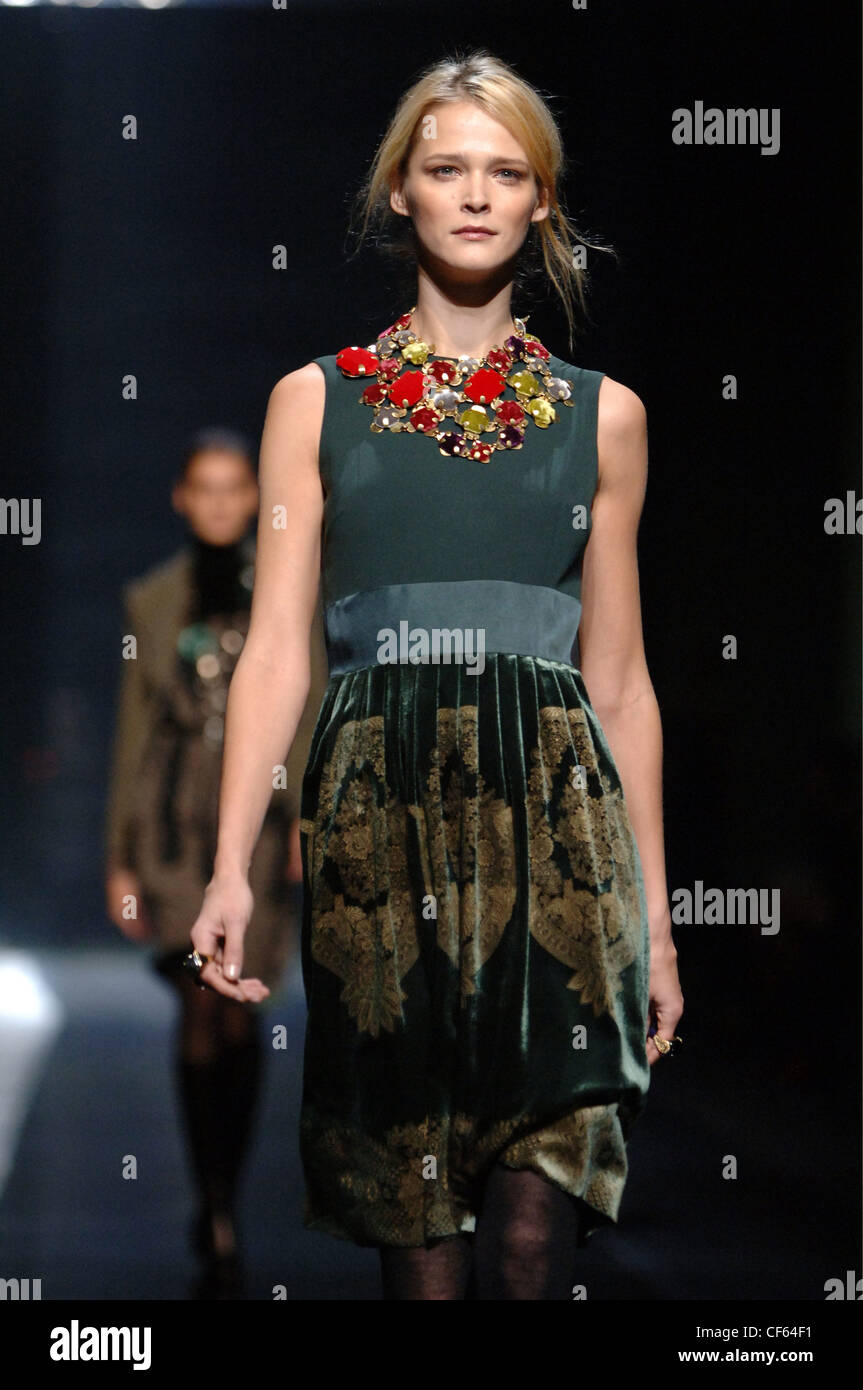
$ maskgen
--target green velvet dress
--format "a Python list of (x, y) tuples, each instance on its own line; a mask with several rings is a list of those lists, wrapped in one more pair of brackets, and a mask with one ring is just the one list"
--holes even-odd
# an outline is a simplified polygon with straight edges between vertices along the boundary
[(528, 423), (523, 448), (496, 451), (488, 464), (445, 456), (422, 434), (370, 430), (373, 410), (358, 401), (365, 382), (343, 376), (333, 355), (316, 359), (327, 380), (319, 465), (325, 494), (322, 546), (322, 593), (330, 671), (303, 780), (300, 824), (304, 879), (302, 961), (308, 1010), (300, 1141), (306, 1184), (304, 1224), (361, 1245), (424, 1246), (441, 1237), (474, 1230), (484, 1178), (494, 1162), (538, 1173), (582, 1201), (585, 1234), (617, 1219), (627, 1173), (626, 1137), (645, 1103), (650, 1074), (646, 1056), (649, 940), (642, 870), (615, 763), (578, 668), (581, 570), (597, 476), (597, 401), (602, 374), (550, 358), (549, 369), (571, 385), (573, 407), (561, 404), (550, 428)]

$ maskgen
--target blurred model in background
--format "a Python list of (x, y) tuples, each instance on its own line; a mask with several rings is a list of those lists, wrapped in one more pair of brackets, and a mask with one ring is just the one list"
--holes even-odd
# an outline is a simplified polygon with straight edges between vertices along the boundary
[[(188, 525), (190, 539), (178, 552), (125, 587), (124, 659), (107, 808), (106, 839), (106, 892), (108, 916), (130, 940), (155, 944), (154, 969), (176, 989), (181, 1007), (175, 1062), (184, 1126), (200, 1204), (191, 1236), (203, 1264), (198, 1297), (242, 1296), (235, 1221), (237, 1183), (251, 1134), (263, 1058), (257, 1007), (199, 987), (181, 965), (214, 859), (226, 691), (248, 629), (254, 574), (255, 542), (250, 532), (259, 502), (254, 459), (244, 439), (230, 430), (206, 430), (191, 440), (171, 501)], [(273, 791), (249, 875), (255, 903), (247, 944), (252, 971), (275, 990), (297, 945), (302, 874), (298, 824), (302, 775), (327, 679), (327, 660), (319, 605), (311, 633), (311, 686), (299, 733), (287, 759), (285, 785)]]

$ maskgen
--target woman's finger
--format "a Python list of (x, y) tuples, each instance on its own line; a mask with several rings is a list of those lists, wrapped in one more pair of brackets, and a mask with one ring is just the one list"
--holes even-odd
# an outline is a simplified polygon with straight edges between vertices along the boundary
[(211, 958), (198, 974), (198, 980), (220, 993), (241, 1002), (259, 1003), (269, 996), (270, 990), (259, 978), (251, 977), (235, 982), (226, 978), (222, 966)]
[(255, 991), (246, 989), (246, 982), (236, 982), (226, 979), (219, 964), (211, 960), (200, 971), (197, 978), (199, 982), (219, 993), (238, 1002), (253, 1002)]
[(225, 996), (241, 1002), (246, 1002), (246, 996), (239, 983), (226, 980), (219, 964), (211, 959), (198, 973), (197, 980), (215, 991)]
[(199, 919), (194, 925), (190, 934), (190, 939), (194, 948), (211, 959), (217, 958), (222, 946), (222, 932), (220, 926), (205, 920)]
[(245, 923), (241, 921), (229, 921), (225, 925), (225, 932), (221, 948), (220, 964), (225, 976), (228, 981), (237, 981), (242, 977), (243, 954), (243, 940), (245, 928)]
[[(682, 1011), (678, 1007), (663, 1009), (658, 1007), (651, 1001), (648, 1022), (649, 1030), (653, 1030), (661, 1036), (669, 1041), (673, 1039), (679, 1019), (682, 1015)], [(664, 1055), (655, 1044), (653, 1036), (650, 1031), (646, 1040), (646, 1049), (649, 1062), (651, 1066)]]

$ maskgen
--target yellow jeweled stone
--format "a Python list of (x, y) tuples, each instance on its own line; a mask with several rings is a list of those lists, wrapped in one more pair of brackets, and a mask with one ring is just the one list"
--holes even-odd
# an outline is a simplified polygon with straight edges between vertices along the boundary
[(474, 405), (463, 410), (457, 417), (458, 421), (466, 430), (476, 433), (480, 433), (490, 427), (489, 417), (485, 409), (481, 406)]
[(508, 382), (520, 396), (534, 396), (540, 391), (540, 382), (532, 372), (525, 370), (521, 370), (510, 375)]
[(556, 419), (556, 411), (548, 398), (541, 396), (526, 402), (524, 408), (534, 419), (536, 424), (543, 429), (547, 427)]
[(424, 363), (430, 354), (431, 350), (429, 344), (421, 340), (419, 340), (406, 344), (402, 349), (402, 355), (404, 359), (416, 365)]

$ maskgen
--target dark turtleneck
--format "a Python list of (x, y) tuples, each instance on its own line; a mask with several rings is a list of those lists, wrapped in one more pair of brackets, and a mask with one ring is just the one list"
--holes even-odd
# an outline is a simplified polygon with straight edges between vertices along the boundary
[(192, 572), (194, 591), (192, 602), (193, 621), (201, 621), (212, 615), (233, 612), (248, 606), (249, 594), (240, 583), (239, 574), (250, 562), (242, 541), (228, 545), (213, 545), (193, 536), (191, 541), (192, 557)]

